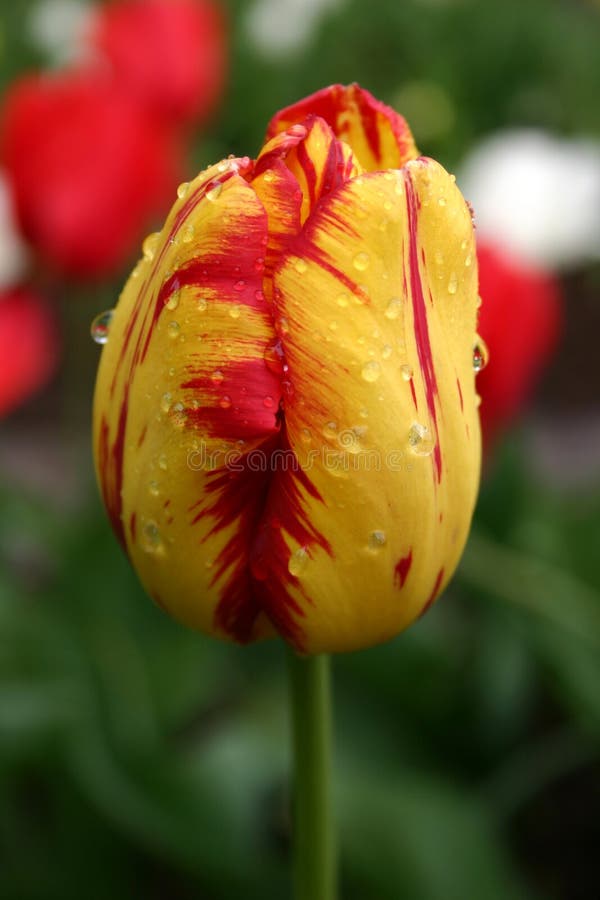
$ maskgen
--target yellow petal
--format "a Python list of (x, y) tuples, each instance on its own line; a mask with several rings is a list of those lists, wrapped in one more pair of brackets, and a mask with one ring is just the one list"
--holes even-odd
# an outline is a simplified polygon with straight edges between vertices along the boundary
[(254, 569), (262, 575), (264, 607), (284, 637), (307, 652), (352, 650), (385, 640), (404, 628), (430, 605), (452, 576), (467, 536), (478, 485), (480, 442), (473, 364), (477, 300), (477, 279), (473, 231), (469, 210), (449, 175), (433, 161), (419, 160), (398, 171), (360, 176), (323, 200), (301, 234), (292, 239), (275, 280), (275, 311), (287, 324), (280, 332), (293, 391), (285, 400), (285, 442), (300, 464), (274, 472), (253, 558)]
[(324, 89), (281, 111), (272, 119), (266, 137), (271, 138), (297, 124), (304, 124), (309, 117), (319, 116), (327, 122), (336, 136), (349, 145), (364, 170), (371, 171), (400, 167), (418, 155), (411, 132), (405, 120), (392, 109), (374, 98), (369, 92), (354, 84), (349, 86), (333, 85)]
[(180, 193), (161, 233), (145, 241), (145, 256), (132, 275), (118, 303), (99, 367), (94, 414), (96, 465), (102, 493), (114, 527), (150, 595), (178, 619), (204, 631), (248, 640), (270, 631), (252, 587), (247, 559), (255, 521), (269, 473), (247, 471), (247, 453), (278, 440), (279, 426), (277, 417), (281, 391), (279, 374), (264, 364), (265, 349), (275, 338), (270, 310), (262, 293), (263, 259), (267, 238), (267, 216), (259, 199), (242, 176), (250, 172), (250, 160), (228, 160), (207, 170)]

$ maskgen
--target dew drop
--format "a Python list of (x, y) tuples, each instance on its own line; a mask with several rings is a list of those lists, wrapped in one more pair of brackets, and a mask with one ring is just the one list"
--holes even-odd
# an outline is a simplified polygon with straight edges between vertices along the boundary
[(150, 481), (148, 486), (149, 492), (152, 496), (158, 496), (160, 492), (160, 488), (158, 482), (154, 480)]
[(160, 532), (155, 522), (148, 520), (144, 525), (142, 530), (143, 542), (143, 548), (146, 552), (153, 553), (164, 551), (164, 546)]
[(189, 182), (182, 182), (177, 188), (177, 198), (182, 199), (187, 195), (189, 191)]
[(270, 372), (279, 377), (284, 374), (284, 354), (281, 342), (282, 341), (276, 340), (267, 345), (264, 351), (263, 357), (266, 365)]
[(167, 331), (168, 335), (172, 340), (178, 337), (180, 332), (180, 327), (178, 321), (170, 321), (167, 327)]
[(232, 403), (231, 397), (227, 395), (224, 395), (221, 399), (219, 403), (220, 407), (223, 409), (228, 409), (231, 407)]
[(178, 307), (180, 299), (180, 290), (176, 289), (171, 293), (166, 302), (165, 305), (169, 310), (174, 310)]
[(384, 314), (388, 320), (395, 320), (400, 316), (402, 309), (402, 300), (399, 298), (392, 298), (389, 302)]
[(439, 249), (435, 251), (434, 256), (434, 260), (437, 265), (442, 265), (444, 262), (444, 255)]
[(370, 383), (376, 382), (379, 378), (381, 374), (381, 365), (375, 360), (369, 360), (363, 367), (361, 373), (363, 379)]
[(370, 258), (368, 254), (364, 252), (360, 252), (354, 256), (353, 262), (354, 268), (361, 272), (366, 270), (368, 267), (370, 262)]
[(270, 183), (274, 181), (275, 177), (274, 173), (271, 171), (267, 170), (263, 175), (263, 179), (266, 183)]
[(413, 370), (411, 366), (405, 364), (400, 367), (401, 373), (403, 380), (407, 381), (407, 382), (411, 380), (413, 376)]
[(234, 319), (239, 319), (241, 314), (241, 308), (239, 305), (235, 304), (235, 305), (231, 306), (229, 312), (230, 317)]
[(200, 297), (197, 301), (197, 307), (198, 311), (202, 312), (206, 311), (208, 305), (206, 299), (202, 297)]
[(309, 560), (309, 556), (306, 547), (301, 547), (290, 556), (288, 563), (288, 571), (292, 576), (297, 577), (303, 572), (306, 567)]
[(477, 373), (485, 368), (489, 359), (489, 352), (486, 344), (481, 338), (477, 338), (473, 348), (473, 370)]
[(300, 438), (303, 443), (307, 445), (311, 443), (312, 438), (310, 429), (305, 427), (301, 429)]
[(215, 385), (219, 385), (223, 382), (224, 378), (223, 372), (219, 370), (215, 370), (211, 376), (211, 382)]
[(96, 316), (93, 320), (90, 327), (90, 333), (93, 340), (98, 344), (103, 345), (108, 341), (110, 327), (114, 314), (114, 310), (110, 309), (103, 312)]
[(167, 392), (167, 393), (163, 394), (160, 403), (160, 407), (162, 412), (166, 414), (170, 411), (172, 403), (172, 394)]
[(434, 446), (434, 442), (429, 428), (423, 424), (414, 422), (409, 431), (408, 440), (409, 448), (413, 454), (420, 456), (429, 456), (433, 452)]
[(444, 197), (440, 197), (438, 200), (438, 205), (442, 207), (446, 206), (446, 200)]
[(294, 264), (294, 268), (298, 274), (304, 274), (307, 270), (308, 267), (306, 262), (302, 259), (298, 259)]
[(185, 225), (181, 232), (181, 239), (184, 244), (190, 243), (194, 238), (195, 232), (195, 228), (193, 224), (189, 223)]
[(220, 181), (216, 181), (211, 183), (207, 188), (205, 194), (206, 199), (212, 202), (216, 201), (221, 193), (223, 186)]
[(457, 293), (458, 281), (456, 273), (452, 272), (450, 276), (447, 288), (449, 294), (453, 295)]
[(382, 352), (382, 358), (385, 360), (389, 359), (393, 352), (393, 349), (391, 345), (387, 344), (386, 343), (383, 347)]
[(234, 282), (233, 289), (238, 293), (243, 291), (246, 287), (246, 283), (244, 280), (240, 280), (235, 283)]
[(263, 406), (268, 409), (270, 409), (274, 406), (274, 402), (273, 397), (269, 396), (265, 396), (263, 399)]
[(472, 255), (470, 254), (468, 254), (465, 259), (465, 267), (470, 267), (472, 264)]
[(346, 308), (349, 304), (348, 295), (343, 293), (342, 293), (337, 296), (336, 301), (338, 306), (342, 308)]
[(369, 536), (368, 542), (368, 546), (371, 551), (377, 551), (381, 549), (387, 542), (387, 538), (385, 532), (380, 530), (374, 530)]
[(142, 247), (143, 257), (150, 262), (155, 258), (156, 252), (160, 239), (160, 232), (155, 232), (148, 235), (143, 242)]
[(166, 455), (164, 454), (163, 454), (159, 456), (158, 463), (160, 469), (164, 471), (168, 470), (168, 460)]

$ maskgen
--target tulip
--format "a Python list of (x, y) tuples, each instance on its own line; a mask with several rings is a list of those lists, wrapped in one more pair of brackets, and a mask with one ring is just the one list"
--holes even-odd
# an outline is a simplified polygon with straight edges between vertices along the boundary
[(478, 382), (478, 389), (482, 398), (481, 422), (485, 448), (489, 449), (500, 436), (528, 405), (537, 383), (555, 351), (561, 330), (562, 318), (562, 293), (557, 277), (538, 266), (521, 261), (512, 253), (493, 244), (479, 242), (477, 250), (479, 272), (480, 292), (483, 299), (479, 328), (494, 361), (481, 375)]
[(95, 399), (94, 436), (97, 476), (112, 525), (151, 597), (180, 621), (209, 634), (243, 643), (278, 634), (302, 654), (352, 650), (387, 640), (424, 612), (443, 590), (456, 567), (468, 533), (479, 481), (480, 441), (474, 366), (478, 298), (476, 258), (471, 214), (452, 177), (434, 160), (419, 157), (406, 121), (357, 86), (332, 86), (275, 115), (257, 159), (231, 158), (210, 167), (183, 186), (161, 232), (151, 235), (116, 307), (100, 363)]
[(226, 27), (220, 5), (212, 0), (124, 0), (100, 6), (96, 11), (89, 36), (91, 45), (113, 73), (121, 93), (125, 92), (158, 117), (174, 125), (197, 124), (212, 112), (223, 91), (227, 66)]
[(0, 417), (4, 417), (19, 406), (34, 393), (45, 385), (54, 372), (58, 358), (58, 340), (56, 324), (51, 311), (44, 299), (30, 289), (20, 287), (0, 292), (0, 358), (2, 362), (0, 369)]
[(158, 127), (155, 120), (115, 89), (110, 81), (90, 73), (64, 72), (51, 76), (27, 76), (14, 83), (6, 94), (0, 125), (0, 157), (13, 192), (18, 221), (26, 238), (46, 265), (64, 275), (85, 279), (109, 276), (126, 261), (154, 214), (163, 209), (179, 178), (180, 150), (170, 130)]

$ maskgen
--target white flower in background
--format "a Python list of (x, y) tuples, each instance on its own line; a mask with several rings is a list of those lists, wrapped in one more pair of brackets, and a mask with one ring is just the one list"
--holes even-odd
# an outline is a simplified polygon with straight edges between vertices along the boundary
[(330, 11), (341, 6), (344, 0), (257, 0), (248, 12), (245, 24), (248, 37), (252, 45), (265, 57), (272, 59), (279, 59), (293, 53), (298, 53), (309, 44), (323, 17)]
[(8, 181), (0, 170), (0, 290), (9, 288), (19, 282), (25, 271), (28, 261), (28, 255), (26, 247), (19, 234), (16, 224), (11, 190)]
[(59, 66), (81, 60), (89, 53), (85, 40), (93, 14), (93, 5), (77, 0), (42, 0), (32, 7), (26, 23), (26, 32), (32, 45), (42, 52), (52, 64)]
[(462, 192), (474, 207), (477, 233), (502, 245), (524, 259), (551, 269), (574, 266), (600, 258), (600, 141), (560, 138), (540, 130), (508, 130), (493, 135), (481, 142), (467, 158), (460, 169), (458, 179)]

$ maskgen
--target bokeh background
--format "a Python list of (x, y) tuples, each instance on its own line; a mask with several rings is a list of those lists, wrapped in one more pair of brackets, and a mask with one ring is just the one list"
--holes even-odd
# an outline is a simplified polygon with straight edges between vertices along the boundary
[(482, 489), (471, 539), (459, 572), (445, 596), (423, 620), (386, 646), (334, 659), (336, 780), (344, 900), (593, 900), (600, 896), (600, 425), (597, 339), (600, 326), (600, 5), (592, 0), (268, 0), (205, 2), (80, 3), (75, 0), (10, 0), (0, 7), (0, 601), (0, 897), (4, 900), (285, 898), (289, 892), (289, 759), (284, 653), (277, 643), (242, 649), (213, 642), (172, 623), (145, 597), (109, 529), (94, 486), (89, 432), (91, 395), (99, 350), (88, 336), (92, 317), (113, 305), (145, 233), (159, 225), (180, 182), (227, 153), (255, 155), (272, 112), (329, 83), (357, 81), (407, 116), (420, 148), (454, 172), (475, 209), (481, 243), (482, 329), (492, 360), (479, 379), (487, 451)]

